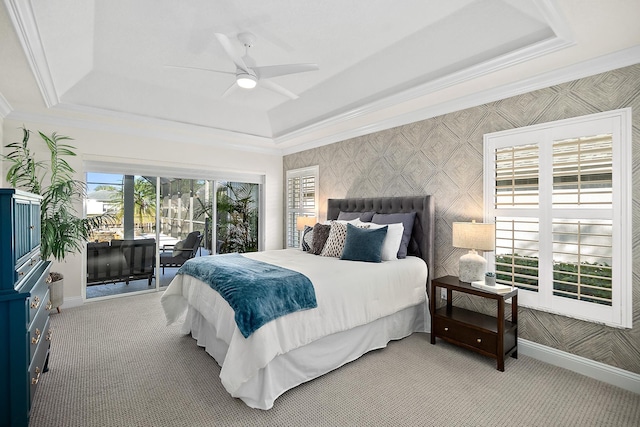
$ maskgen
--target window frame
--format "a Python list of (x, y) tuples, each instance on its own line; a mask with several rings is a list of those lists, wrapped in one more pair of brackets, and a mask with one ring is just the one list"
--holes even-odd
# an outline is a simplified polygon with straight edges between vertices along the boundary
[[(632, 121), (631, 108), (627, 108), (486, 134), (483, 141), (484, 221), (494, 223), (497, 217), (527, 217), (539, 218), (539, 254), (538, 293), (519, 288), (519, 302), (522, 306), (561, 315), (620, 328), (632, 328), (632, 176)], [(552, 262), (552, 233), (551, 224), (553, 219), (568, 218), (584, 219), (585, 212), (588, 218), (602, 217), (607, 209), (611, 211), (610, 217), (613, 224), (612, 235), (612, 302), (611, 307), (553, 295), (553, 270), (551, 262), (543, 263), (542, 259), (547, 253)], [(598, 208), (563, 208), (554, 208), (551, 203), (553, 180), (553, 142), (562, 139), (594, 135), (611, 132), (613, 141), (612, 182), (613, 197), (611, 208), (602, 208), (603, 212), (598, 213)], [(500, 148), (521, 146), (537, 144), (539, 151), (539, 179), (538, 183), (539, 205), (534, 207), (495, 207), (495, 187), (496, 181), (495, 150)], [(495, 252), (488, 252), (487, 257), (489, 271), (495, 270)]]
[[(295, 230), (296, 224), (291, 224), (292, 214), (296, 216), (312, 216), (318, 218), (319, 192), (319, 166), (315, 165), (302, 168), (287, 170), (285, 178), (285, 225), (284, 230), (285, 236), (285, 244), (287, 248), (296, 248), (300, 246), (298, 241), (296, 240), (296, 236), (299, 240), (299, 234), (290, 237), (289, 230)], [(314, 204), (313, 208), (306, 208), (302, 207), (294, 208), (290, 208), (290, 204), (289, 183), (291, 179), (298, 179), (312, 176), (314, 179)], [(299, 198), (302, 200), (302, 193)]]

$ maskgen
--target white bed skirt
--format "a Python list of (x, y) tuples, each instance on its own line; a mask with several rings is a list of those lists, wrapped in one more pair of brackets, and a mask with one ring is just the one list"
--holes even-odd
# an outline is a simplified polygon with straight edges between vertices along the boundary
[[(415, 332), (430, 332), (430, 318), (428, 314), (428, 305), (424, 303), (410, 307), (388, 316), (380, 318), (370, 323), (324, 337), (304, 346), (278, 356), (240, 387), (232, 396), (240, 399), (253, 408), (266, 410), (272, 407), (276, 398), (285, 392), (305, 382), (316, 378), (358, 358), (369, 351), (385, 347), (389, 341), (401, 339)], [(202, 347), (222, 366), (227, 352), (228, 344), (217, 338), (218, 334), (215, 329), (197, 310), (190, 306), (182, 329), (183, 334), (191, 332), (198, 345)]]

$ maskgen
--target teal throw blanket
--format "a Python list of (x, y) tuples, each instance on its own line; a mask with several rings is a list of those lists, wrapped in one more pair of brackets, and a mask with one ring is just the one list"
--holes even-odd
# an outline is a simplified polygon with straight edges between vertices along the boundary
[(219, 293), (229, 304), (235, 312), (235, 321), (242, 334), (246, 338), (263, 325), (276, 318), (290, 313), (317, 307), (315, 292), (311, 281), (303, 274), (267, 263), (255, 260), (234, 253), (193, 258), (184, 263), (177, 273), (190, 275), (206, 283)]

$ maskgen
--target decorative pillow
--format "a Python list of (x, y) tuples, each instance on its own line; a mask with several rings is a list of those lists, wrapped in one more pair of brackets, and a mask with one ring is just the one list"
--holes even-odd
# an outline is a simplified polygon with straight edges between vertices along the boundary
[[(383, 261), (397, 260), (398, 258), (397, 254), (400, 247), (403, 235), (404, 227), (402, 223), (399, 223), (386, 225), (388, 229), (383, 243), (381, 257)], [(378, 229), (384, 227), (386, 226), (372, 223), (370, 225), (370, 229)]]
[(320, 255), (322, 252), (330, 232), (331, 226), (318, 223), (313, 226), (313, 239), (310, 252), (315, 255)]
[(313, 238), (313, 227), (312, 227), (305, 225), (303, 232), (301, 243), (301, 247), (303, 251), (310, 251), (312, 246)]
[(347, 225), (348, 224), (336, 221), (332, 221), (330, 228), (330, 232), (328, 238), (324, 247), (322, 251), (321, 256), (332, 257), (340, 257), (343, 250), (347, 232)]
[(407, 254), (408, 246), (411, 236), (416, 214), (415, 212), (411, 212), (407, 213), (377, 214), (373, 216), (372, 222), (379, 224), (387, 224), (402, 223), (404, 227), (402, 240), (398, 251), (397, 256), (399, 259), (406, 258)]
[(348, 221), (358, 219), (363, 222), (371, 222), (372, 219), (375, 212), (346, 212), (340, 211), (337, 220), (344, 220)]
[(354, 226), (347, 223), (347, 234), (343, 252), (341, 258), (343, 260), (348, 260), (370, 262), (374, 262), (378, 263), (382, 261), (382, 251), (383, 243), (387, 234), (388, 225), (374, 229), (365, 229)]
[(343, 251), (347, 233), (347, 226), (352, 225), (361, 228), (369, 228), (369, 223), (363, 223), (358, 220), (358, 224), (348, 223), (336, 220), (332, 221), (330, 233), (321, 255), (321, 256), (334, 257), (340, 258)]
[(181, 240), (176, 243), (172, 252), (172, 257), (176, 257), (182, 255), (183, 251), (183, 250), (185, 247), (185, 240)]

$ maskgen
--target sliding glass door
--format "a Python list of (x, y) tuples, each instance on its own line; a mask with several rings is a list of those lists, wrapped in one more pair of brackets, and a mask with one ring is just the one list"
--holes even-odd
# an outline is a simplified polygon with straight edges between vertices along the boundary
[(93, 231), (87, 244), (86, 269), (86, 298), (94, 298), (155, 289), (155, 273), (157, 249), (156, 216), (156, 177), (100, 173), (87, 173), (86, 216), (104, 215), (107, 219), (102, 227)]
[(258, 251), (259, 245), (259, 227), (260, 185), (255, 183), (215, 180), (89, 172), (87, 176), (87, 191), (86, 210), (87, 216), (104, 215), (108, 218), (103, 228), (94, 231), (87, 245), (87, 298), (105, 297), (124, 293), (157, 290), (168, 285), (181, 265), (192, 257), (222, 253)]
[(258, 236), (259, 188), (257, 184), (233, 182), (217, 182), (216, 197), (217, 201), (216, 205), (218, 215), (216, 223), (217, 249), (218, 253), (247, 252), (254, 252), (258, 250)]

